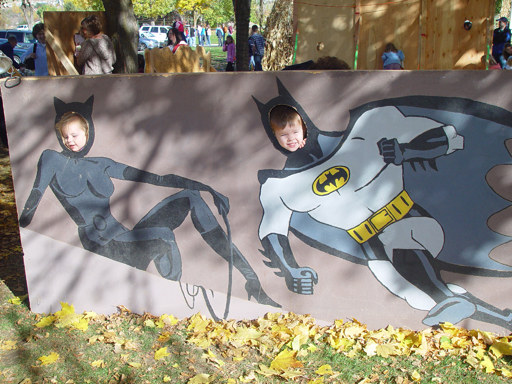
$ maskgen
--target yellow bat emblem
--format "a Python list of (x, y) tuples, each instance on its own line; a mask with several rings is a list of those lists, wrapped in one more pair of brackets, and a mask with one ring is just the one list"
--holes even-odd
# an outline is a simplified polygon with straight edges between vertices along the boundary
[(323, 196), (327, 195), (341, 188), (348, 182), (350, 175), (349, 168), (342, 166), (335, 166), (325, 171), (317, 177), (313, 183), (312, 187), (313, 191), (316, 195)]

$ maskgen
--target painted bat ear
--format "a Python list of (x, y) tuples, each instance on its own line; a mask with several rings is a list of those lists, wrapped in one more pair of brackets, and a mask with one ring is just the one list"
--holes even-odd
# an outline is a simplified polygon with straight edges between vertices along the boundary
[(54, 105), (57, 116), (60, 116), (65, 113), (66, 106), (67, 104), (61, 100), (56, 97), (54, 97)]
[(84, 104), (87, 112), (87, 116), (91, 116), (92, 114), (94, 99), (94, 95), (91, 95)]
[(284, 96), (291, 97), (291, 95), (284, 86), (282, 82), (276, 77), (277, 86), (278, 88), (278, 92), (280, 96)]
[(260, 113), (264, 114), (263, 113), (265, 110), (265, 104), (264, 104), (260, 102), (253, 96), (252, 97), (256, 104), (260, 112)]

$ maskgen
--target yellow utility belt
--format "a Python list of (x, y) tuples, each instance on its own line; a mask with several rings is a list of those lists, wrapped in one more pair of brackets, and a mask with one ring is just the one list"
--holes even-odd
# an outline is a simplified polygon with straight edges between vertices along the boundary
[(355, 239), (358, 243), (362, 244), (380, 232), (389, 225), (403, 218), (411, 209), (414, 203), (406, 191), (405, 190), (398, 194), (394, 199), (363, 222), (355, 227), (347, 231), (351, 237)]

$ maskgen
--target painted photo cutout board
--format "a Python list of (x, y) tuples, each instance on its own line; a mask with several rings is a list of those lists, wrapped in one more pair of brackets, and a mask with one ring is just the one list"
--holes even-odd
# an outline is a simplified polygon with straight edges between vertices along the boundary
[(507, 71), (425, 72), (331, 72), (153, 75), (21, 79), (21, 84), (10, 89), (1, 84), (31, 307), (34, 312), (57, 311), (61, 301), (72, 303), (78, 309), (112, 314), (120, 304), (136, 312), (167, 313), (184, 318), (200, 311), (214, 318), (254, 318), (268, 312), (308, 313), (324, 323), (353, 317), (374, 329), (391, 325), (419, 329), (445, 322), (507, 334), (512, 330), (511, 192), (512, 104), (505, 87), (511, 75)]

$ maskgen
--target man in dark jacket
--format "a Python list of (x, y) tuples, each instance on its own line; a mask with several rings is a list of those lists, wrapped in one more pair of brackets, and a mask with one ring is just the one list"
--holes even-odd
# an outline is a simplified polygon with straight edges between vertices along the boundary
[(500, 57), (502, 54), (505, 44), (511, 42), (511, 31), (508, 26), (508, 20), (506, 17), (502, 17), (498, 20), (499, 22), (499, 28), (494, 29), (493, 38), (492, 55), (498, 64), (500, 62)]
[(14, 52), (13, 50), (15, 46), (16, 48), (17, 43), (17, 39), (16, 37), (12, 35), (8, 37), (8, 41), (3, 44), (0, 45), (0, 51), (2, 51), (5, 55), (11, 59), (15, 68), (20, 69), (20, 65), (14, 61)]

